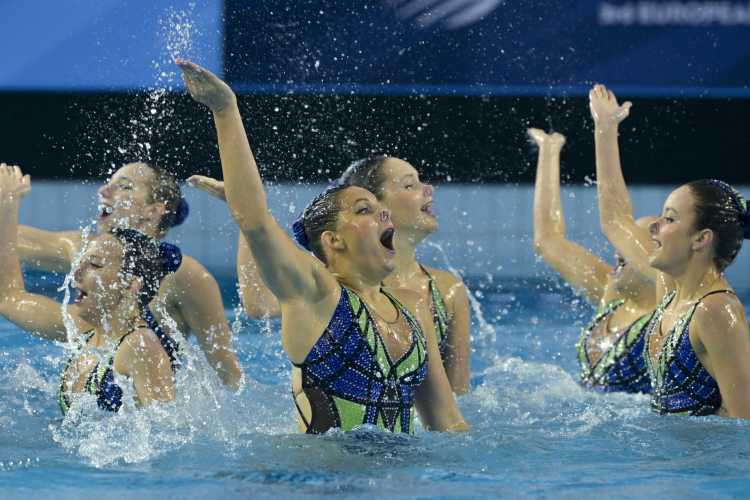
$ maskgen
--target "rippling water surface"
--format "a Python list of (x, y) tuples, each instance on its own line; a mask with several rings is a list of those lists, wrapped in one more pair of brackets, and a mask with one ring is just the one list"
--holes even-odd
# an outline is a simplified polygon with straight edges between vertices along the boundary
[(750, 422), (710, 418), (659, 417), (651, 414), (646, 396), (604, 395), (581, 389), (577, 384), (574, 342), (593, 311), (569, 292), (536, 283), (512, 284), (479, 291), (482, 313), (488, 325), (473, 324), (472, 393), (457, 401), (473, 431), (441, 434), (418, 431), (416, 437), (397, 436), (370, 428), (321, 436), (296, 436), (289, 365), (280, 348), (279, 322), (250, 321), (228, 310), (247, 378), (241, 391), (225, 391), (199, 356), (191, 355), (188, 367), (180, 372), (178, 384), (179, 400), (165, 407), (111, 414), (96, 411), (94, 401), (84, 401), (64, 419), (60, 416), (56, 395), (64, 349), (34, 338), (0, 319), (0, 490), (2, 498), (123, 498), (204, 497), (221, 494), (223, 498), (287, 496), (322, 497), (459, 498), (498, 495), (536, 497), (629, 497), (659, 494), (689, 498), (747, 497), (750, 490)]

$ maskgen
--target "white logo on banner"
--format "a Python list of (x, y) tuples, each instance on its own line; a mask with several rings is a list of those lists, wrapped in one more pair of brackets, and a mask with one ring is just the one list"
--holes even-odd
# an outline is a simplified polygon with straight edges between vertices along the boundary
[(683, 26), (694, 26), (714, 24), (727, 26), (738, 25), (750, 25), (750, 4), (725, 1), (721, 2), (706, 2), (690, 1), (686, 2), (672, 1), (660, 2), (642, 1), (637, 3), (629, 2), (622, 4), (599, 3), (598, 8), (598, 20), (600, 25)]
[(383, 0), (386, 5), (395, 9), (397, 18), (403, 21), (412, 20), (413, 24), (420, 28), (428, 28), (438, 23), (442, 23), (441, 27), (446, 30), (455, 30), (469, 26), (481, 20), (502, 5), (505, 0)]

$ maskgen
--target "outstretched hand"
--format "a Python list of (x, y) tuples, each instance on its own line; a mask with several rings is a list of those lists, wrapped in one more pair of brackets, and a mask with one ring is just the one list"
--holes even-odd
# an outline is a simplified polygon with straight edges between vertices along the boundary
[(604, 85), (596, 85), (589, 93), (590, 101), (590, 109), (595, 122), (596, 127), (615, 127), (629, 115), (629, 110), (633, 103), (628, 101), (619, 106), (615, 97), (611, 90), (607, 90)]
[(210, 194), (223, 201), (226, 201), (224, 182), (209, 177), (198, 175), (194, 175), (187, 179), (188, 184), (198, 188)]
[(190, 61), (177, 58), (174, 63), (182, 70), (182, 74), (186, 89), (189, 91), (194, 100), (200, 103), (207, 105), (213, 112), (218, 113), (236, 104), (236, 97), (228, 85), (209, 71)]
[(550, 149), (559, 152), (562, 148), (566, 141), (566, 138), (561, 134), (557, 132), (550, 134), (548, 134), (541, 130), (534, 128), (530, 128), (527, 132), (530, 138), (537, 144), (540, 149)]
[(10, 166), (0, 162), (0, 199), (3, 201), (19, 201), (31, 191), (30, 175), (23, 175), (21, 169), (17, 166)]

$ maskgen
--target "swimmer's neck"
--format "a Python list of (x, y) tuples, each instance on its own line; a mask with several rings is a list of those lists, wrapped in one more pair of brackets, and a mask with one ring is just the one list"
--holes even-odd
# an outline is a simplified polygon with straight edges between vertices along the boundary
[(88, 344), (95, 347), (105, 347), (119, 340), (135, 329), (142, 320), (140, 312), (136, 309), (123, 314), (123, 312), (117, 315), (113, 315), (100, 323), (94, 326), (94, 334)]
[[(131, 224), (125, 223), (120, 224), (119, 221), (110, 227), (115, 227), (132, 228), (142, 232), (149, 236), (159, 240), (166, 236), (166, 233), (158, 230), (158, 220), (150, 220), (142, 218)], [(97, 232), (100, 236), (107, 233), (109, 226), (104, 226), (108, 229), (104, 229), (99, 225), (97, 228)]]
[(684, 272), (674, 276), (677, 285), (675, 298), (678, 302), (694, 302), (702, 297), (712, 290), (717, 283), (722, 290), (728, 288), (728, 284), (725, 279), (723, 272), (721, 272), (711, 263), (701, 262), (690, 265), (686, 267)]

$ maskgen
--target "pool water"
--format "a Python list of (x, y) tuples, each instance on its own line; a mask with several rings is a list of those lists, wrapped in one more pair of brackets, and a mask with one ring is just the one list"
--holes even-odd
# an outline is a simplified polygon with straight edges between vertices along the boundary
[[(632, 497), (659, 494), (689, 498), (746, 498), (750, 493), (750, 422), (712, 418), (661, 417), (650, 413), (648, 396), (598, 394), (578, 386), (574, 342), (594, 310), (554, 281), (535, 279), (491, 284), (469, 280), (487, 325), (473, 324), (472, 393), (457, 400), (472, 430), (465, 433), (426, 433), (420, 429), (415, 437), (394, 435), (369, 428), (318, 436), (297, 435), (291, 391), (290, 366), (280, 347), (279, 321), (252, 321), (227, 309), (247, 379), (238, 392), (224, 390), (200, 356), (192, 352), (178, 379), (179, 400), (165, 407), (109, 414), (95, 410), (93, 401), (83, 401), (63, 420), (55, 395), (65, 352), (62, 347), (37, 339), (0, 320), (0, 497), (5, 498), (120, 498), (286, 497), (300, 494), (307, 498), (473, 498), (494, 495), (567, 498)], [(49, 283), (36, 276), (32, 286), (49, 290)], [(231, 278), (223, 281), (225, 290), (233, 290)]]

